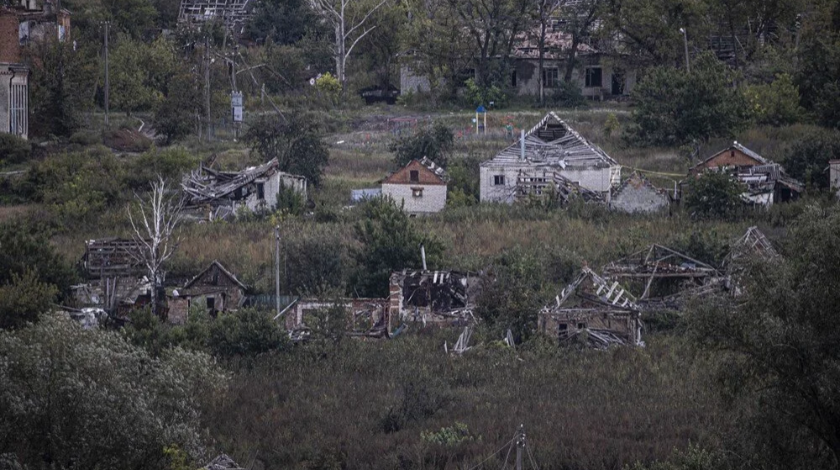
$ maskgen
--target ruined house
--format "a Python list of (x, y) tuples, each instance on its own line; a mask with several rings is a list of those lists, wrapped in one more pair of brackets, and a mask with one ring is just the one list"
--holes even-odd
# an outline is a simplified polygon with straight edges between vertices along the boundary
[(746, 190), (741, 195), (742, 200), (747, 203), (760, 206), (768, 207), (775, 203), (785, 202), (796, 199), (804, 190), (804, 185), (786, 174), (783, 167), (766, 159), (760, 155), (735, 141), (730, 147), (715, 154), (690, 169), (688, 175), (696, 177), (707, 171), (719, 171), (730, 175), (744, 185)]
[(200, 25), (207, 22), (221, 21), (225, 27), (241, 33), (245, 24), (252, 16), (253, 2), (249, 0), (181, 0), (179, 10), (178, 21), (179, 25)]
[(480, 164), (480, 198), (482, 202), (498, 202), (511, 203), (524, 197), (541, 195), (552, 191), (556, 193), (564, 191), (558, 188), (565, 187), (568, 193), (585, 190), (587, 194), (596, 193), (605, 201), (609, 200), (611, 189), (620, 183), (621, 166), (601, 149), (585, 139), (554, 113), (550, 112), (535, 126), (521, 136), (519, 141), (503, 150), (492, 159)]
[[(542, 82), (546, 96), (550, 96), (562, 87), (565, 73), (565, 68), (572, 45), (572, 35), (561, 30), (560, 22), (554, 22), (547, 31), (543, 47), (544, 53), (544, 64), (542, 77), (539, 72), (539, 29), (519, 33), (514, 39), (512, 53), (508, 59), (511, 64), (508, 78), (510, 87), (519, 96), (534, 96), (539, 94), (540, 82)], [(572, 73), (571, 83), (577, 86), (584, 97), (599, 100), (629, 96), (636, 83), (636, 71), (626, 67), (622, 67), (617, 60), (610, 60), (610, 54), (597, 50), (594, 45), (586, 43), (577, 44), (575, 67)], [(405, 54), (400, 71), (400, 87), (402, 93), (428, 93), (431, 88), (430, 78), (418, 72), (423, 66), (410, 54)], [(475, 69), (465, 69), (461, 75), (465, 79), (475, 76)]]
[(245, 470), (244, 468), (239, 466), (231, 457), (225, 454), (220, 454), (199, 470)]
[(424, 324), (430, 323), (438, 325), (466, 325), (475, 321), (473, 314), (480, 281), (478, 277), (465, 273), (450, 271), (403, 270), (392, 274), (390, 278), (389, 313), (391, 322), (420, 322)]
[(185, 176), (182, 181), (182, 187), (187, 196), (187, 207), (195, 209), (204, 209), (211, 219), (228, 217), (243, 209), (255, 212), (275, 210), (281, 190), (291, 189), (306, 199), (307, 189), (307, 178), (280, 171), (277, 159), (273, 159), (265, 164), (236, 172), (220, 171), (201, 165), (199, 169)]
[(388, 307), (389, 303), (388, 299), (352, 298), (338, 300), (308, 299), (298, 299), (286, 309), (284, 324), (286, 329), (294, 339), (302, 339), (307, 337), (313, 321), (313, 314), (338, 307), (344, 308), (348, 320), (347, 331), (348, 335), (353, 337), (376, 338), (390, 337), (390, 320)]
[(610, 208), (619, 212), (632, 213), (654, 213), (662, 211), (668, 208), (671, 200), (667, 191), (654, 187), (644, 176), (637, 172), (635, 172), (619, 186), (613, 190), (610, 200)]
[(619, 281), (634, 292), (637, 298), (636, 303), (642, 311), (665, 310), (679, 311), (690, 297), (717, 292), (722, 288), (724, 279), (716, 268), (662, 245), (653, 244), (646, 248), (621, 259), (608, 263), (603, 270), (603, 274), (606, 279)]
[(727, 278), (727, 286), (731, 295), (737, 297), (743, 293), (742, 279), (749, 267), (751, 262), (758, 260), (773, 262), (781, 260), (781, 256), (763, 232), (755, 226), (750, 226), (743, 235), (731, 243), (730, 252), (724, 262)]
[(615, 280), (611, 282), (599, 276), (589, 268), (584, 266), (579, 276), (556, 297), (554, 303), (546, 306), (539, 312), (538, 323), (538, 331), (562, 342), (568, 342), (578, 338), (591, 347), (604, 349), (614, 345), (629, 345), (640, 346), (644, 345), (641, 338), (642, 324), (639, 307), (635, 304), (635, 298)]
[(447, 197), (447, 177), (444, 169), (425, 157), (420, 160), (413, 160), (405, 166), (389, 176), (382, 183), (381, 195), (391, 198), (409, 214), (415, 215), (435, 213), (444, 209)]
[(247, 286), (239, 280), (218, 261), (214, 260), (207, 268), (185, 284), (182, 288), (175, 289), (169, 301), (168, 319), (170, 323), (179, 324), (185, 323), (190, 310), (194, 308), (202, 308), (209, 316), (214, 316), (218, 313), (237, 309), (244, 304)]
[(88, 308), (100, 308), (116, 316), (124, 316), (131, 310), (150, 303), (152, 283), (146, 276), (147, 272), (141, 261), (142, 245), (134, 239), (108, 238), (86, 241), (82, 264), (86, 282), (72, 287), (74, 302), (76, 306)]

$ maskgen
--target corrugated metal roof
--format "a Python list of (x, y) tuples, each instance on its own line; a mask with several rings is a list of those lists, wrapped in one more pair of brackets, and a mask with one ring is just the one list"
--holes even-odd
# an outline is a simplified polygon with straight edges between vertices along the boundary
[(524, 160), (522, 157), (521, 144), (519, 140), (502, 151), (492, 159), (482, 163), (481, 166), (498, 166), (521, 165), (538, 167), (547, 166), (566, 168), (567, 167), (603, 168), (617, 166), (621, 166), (600, 148), (587, 140), (553, 112), (550, 112), (536, 125), (525, 134), (525, 141)]

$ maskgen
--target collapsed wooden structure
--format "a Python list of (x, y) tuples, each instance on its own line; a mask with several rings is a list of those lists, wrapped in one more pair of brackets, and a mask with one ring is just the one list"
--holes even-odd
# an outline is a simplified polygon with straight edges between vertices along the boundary
[(712, 266), (662, 245), (652, 244), (647, 248), (634, 253), (624, 258), (608, 263), (602, 271), (607, 279), (621, 280), (635, 286), (642, 291), (638, 295), (638, 303), (643, 310), (679, 310), (684, 300), (693, 296), (714, 292), (719, 288), (720, 272)]
[(219, 171), (201, 164), (198, 170), (192, 171), (183, 177), (181, 186), (186, 196), (186, 207), (191, 208), (207, 208), (211, 211), (211, 218), (225, 218), (244, 208), (252, 212), (275, 209), (277, 202), (277, 198), (281, 191), (291, 189), (306, 199), (307, 185), (306, 178), (279, 171), (279, 161), (275, 158), (261, 165), (235, 172)]
[(578, 277), (557, 296), (554, 303), (546, 306), (539, 312), (538, 325), (539, 331), (561, 342), (569, 342), (575, 340), (583, 340), (587, 345), (600, 349), (605, 349), (613, 345), (623, 345), (644, 346), (641, 336), (642, 324), (640, 313), (635, 297), (616, 281), (610, 282), (598, 275), (585, 265)]

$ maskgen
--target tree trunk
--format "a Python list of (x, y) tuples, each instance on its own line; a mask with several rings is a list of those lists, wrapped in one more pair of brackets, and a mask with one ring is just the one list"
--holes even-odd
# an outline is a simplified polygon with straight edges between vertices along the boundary
[(539, 50), (538, 69), (539, 91), (539, 101), (542, 107), (545, 103), (545, 93), (543, 76), (544, 72), (544, 50), (546, 34), (546, 19), (542, 17), (545, 13), (541, 13), (541, 24), (540, 37), (538, 46)]
[(565, 72), (564, 77), (564, 82), (571, 82), (573, 73), (576, 60), (576, 54), (578, 47), (580, 43), (579, 35), (575, 34), (573, 35), (572, 44), (569, 53)]

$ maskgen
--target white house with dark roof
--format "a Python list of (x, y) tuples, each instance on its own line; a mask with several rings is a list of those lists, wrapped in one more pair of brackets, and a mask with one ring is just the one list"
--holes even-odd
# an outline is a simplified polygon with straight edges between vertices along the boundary
[(511, 145), (480, 165), (480, 201), (485, 202), (498, 202), (513, 203), (523, 191), (539, 192), (550, 187), (557, 175), (588, 190), (601, 194), (609, 202), (611, 188), (620, 185), (621, 166), (601, 149), (584, 138), (554, 113), (550, 112), (535, 126), (521, 137), (519, 141)]
[(402, 205), (406, 212), (413, 215), (435, 213), (444, 209), (447, 198), (447, 177), (444, 169), (425, 157), (420, 160), (413, 160), (405, 166), (383, 180), (381, 190), (381, 194), (395, 200), (398, 205)]

